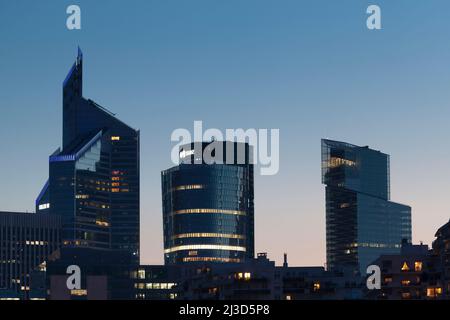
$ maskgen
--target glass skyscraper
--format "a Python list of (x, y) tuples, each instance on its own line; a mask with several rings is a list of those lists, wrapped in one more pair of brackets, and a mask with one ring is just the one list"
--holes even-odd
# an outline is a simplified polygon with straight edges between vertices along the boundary
[[(254, 257), (254, 178), (252, 156), (252, 148), (247, 143), (217, 142), (207, 143), (194, 143), (186, 145), (180, 147), (180, 165), (162, 172), (162, 193), (163, 211), (165, 264), (173, 264), (196, 262), (238, 263)], [(218, 160), (213, 165), (200, 156), (208, 149), (212, 150), (211, 154)], [(232, 164), (224, 160), (231, 159)], [(224, 153), (218, 153), (219, 148)]]
[(63, 137), (62, 146), (49, 157), (49, 179), (36, 200), (36, 212), (46, 213), (61, 216), (63, 229), (61, 237), (63, 247), (71, 247), (97, 249), (109, 249), (127, 251), (139, 262), (139, 229), (140, 223), (139, 212), (139, 132), (118, 119), (110, 112), (93, 101), (82, 97), (83, 53), (79, 50), (77, 58), (63, 84)]
[(381, 255), (399, 253), (403, 239), (411, 243), (411, 207), (390, 201), (390, 178), (389, 155), (364, 147), (356, 146), (348, 143), (328, 140), (322, 140), (322, 181), (326, 186), (326, 230), (327, 264), (328, 269), (338, 269), (347, 268), (365, 275), (367, 266)]

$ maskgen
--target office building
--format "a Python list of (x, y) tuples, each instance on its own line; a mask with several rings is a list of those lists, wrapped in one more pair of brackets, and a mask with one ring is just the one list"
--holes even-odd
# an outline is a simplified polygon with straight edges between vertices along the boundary
[(61, 237), (63, 246), (103, 250), (118, 250), (127, 252), (134, 257), (135, 264), (139, 264), (139, 227), (140, 223), (139, 212), (140, 199), (139, 190), (139, 132), (122, 122), (112, 113), (92, 100), (84, 98), (82, 94), (83, 84), (83, 55), (79, 49), (77, 58), (63, 84), (63, 132), (62, 147), (57, 149), (49, 158), (49, 179), (36, 199), (36, 212), (61, 216), (63, 229)]
[(14, 292), (16, 296), (24, 299), (28, 298), (28, 293), (30, 286), (30, 274), (37, 268), (45, 269), (47, 260), (50, 255), (59, 248), (60, 242), (60, 231), (61, 225), (59, 217), (41, 214), (8, 212), (0, 212), (0, 291)]
[[(254, 184), (252, 154), (252, 148), (246, 143), (239, 143), (214, 141), (210, 143), (193, 143), (179, 147), (180, 165), (162, 172), (162, 189), (164, 240), (164, 258), (166, 264), (172, 264), (198, 262), (239, 263), (254, 257)], [(207, 154), (211, 155), (214, 160), (210, 159)]]
[(382, 254), (395, 254), (400, 252), (402, 241), (411, 242), (411, 207), (390, 201), (390, 178), (389, 155), (371, 149), (367, 147), (360, 147), (348, 143), (328, 140), (322, 140), (322, 181), (326, 186), (326, 224), (327, 268), (331, 270), (336, 269), (351, 269), (356, 273), (365, 274), (367, 266)]

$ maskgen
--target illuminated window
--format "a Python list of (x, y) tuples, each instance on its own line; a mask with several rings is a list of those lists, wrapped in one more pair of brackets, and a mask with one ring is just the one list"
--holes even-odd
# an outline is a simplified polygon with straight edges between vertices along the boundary
[(385, 277), (384, 280), (385, 283), (391, 283), (393, 281), (392, 277)]
[(96, 225), (104, 227), (108, 227), (109, 225), (109, 223), (105, 221), (100, 220), (96, 220)]
[(50, 208), (50, 203), (44, 203), (46, 204), (42, 204), (38, 206), (39, 211), (40, 210), (44, 210)]
[(192, 250), (220, 250), (239, 251), (244, 252), (246, 251), (246, 247), (238, 246), (220, 245), (208, 244), (201, 244), (197, 245), (182, 245), (169, 248), (164, 250), (164, 253), (170, 253), (179, 251)]
[(331, 157), (329, 161), (328, 165), (330, 168), (334, 168), (342, 166), (347, 166), (351, 167), (356, 166), (356, 162), (347, 159), (336, 157)]
[(116, 193), (120, 191), (120, 189), (118, 188), (113, 188), (112, 187), (111, 192)]
[(410, 299), (411, 297), (411, 293), (409, 292), (404, 292), (401, 294), (403, 300), (404, 299)]
[(416, 261), (414, 265), (415, 271), (418, 272), (422, 271), (422, 262), (420, 261)]
[(402, 266), (401, 269), (401, 271), (409, 271), (410, 269), (406, 261), (405, 261)]
[(286, 300), (292, 300), (292, 296), (290, 295), (286, 295)]
[(218, 288), (216, 287), (212, 288), (209, 288), (208, 291), (209, 294), (216, 294), (218, 290)]
[(431, 287), (427, 288), (427, 297), (431, 298), (435, 298), (442, 294), (442, 288), (440, 287), (435, 288)]
[(119, 141), (120, 140), (120, 136), (112, 136), (111, 139), (113, 141)]
[(204, 187), (203, 185), (197, 184), (195, 185), (186, 185), (175, 187), (174, 190), (179, 191), (188, 190), (192, 190), (203, 189)]
[(138, 279), (145, 279), (146, 275), (145, 269), (139, 269), (138, 272)]
[(319, 291), (320, 289), (320, 282), (315, 282), (313, 286), (313, 290), (315, 291)]
[(410, 280), (405, 280), (407, 279), (403, 280), (402, 279), (401, 284), (404, 286), (409, 286), (411, 282)]
[(203, 208), (201, 209), (190, 209), (178, 210), (173, 213), (176, 214), (189, 214), (208, 213), (228, 214), (239, 215), (244, 215), (247, 213), (244, 211), (233, 210), (221, 209), (209, 209)]
[(244, 279), (246, 280), (250, 280), (251, 278), (251, 273), (247, 272), (245, 273), (244, 274)]
[(71, 290), (71, 295), (76, 296), (86, 296), (87, 294), (87, 290), (79, 289), (73, 289), (75, 290)]
[(183, 262), (219, 262), (236, 263), (240, 263), (241, 261), (241, 259), (237, 258), (231, 258), (213, 257), (184, 257), (183, 260)]
[(244, 235), (233, 234), (213, 233), (183, 233), (185, 234), (180, 234), (172, 236), (172, 239), (191, 238), (224, 238), (241, 239), (245, 239)]

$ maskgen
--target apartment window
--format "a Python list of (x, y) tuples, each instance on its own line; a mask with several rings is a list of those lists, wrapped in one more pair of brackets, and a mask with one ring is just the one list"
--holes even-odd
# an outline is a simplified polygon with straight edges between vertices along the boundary
[(401, 271), (406, 272), (410, 270), (410, 269), (406, 261), (405, 261), (402, 266), (401, 269)]
[(409, 286), (411, 282), (411, 281), (406, 279), (401, 281), (402, 286)]
[(404, 292), (401, 294), (403, 300), (404, 299), (410, 299), (411, 297), (411, 293), (409, 292)]
[(138, 279), (145, 279), (146, 275), (145, 271), (144, 269), (140, 269), (139, 271), (138, 269)]
[(422, 271), (422, 262), (420, 261), (416, 261), (414, 265), (415, 271), (418, 272)]

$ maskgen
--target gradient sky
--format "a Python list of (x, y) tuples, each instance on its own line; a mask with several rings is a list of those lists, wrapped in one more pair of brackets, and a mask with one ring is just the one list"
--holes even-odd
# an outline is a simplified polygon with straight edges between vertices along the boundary
[[(84, 95), (107, 107), (126, 123), (141, 130), (141, 263), (162, 263), (163, 259), (160, 171), (170, 167), (171, 133), (176, 128), (193, 129), (193, 120), (203, 120), (205, 128), (279, 128), (281, 141), (280, 172), (275, 176), (257, 176), (255, 186), (256, 251), (268, 251), (269, 257), (281, 263), (283, 252), (288, 252), (290, 265), (323, 265), (325, 258), (325, 228), (324, 187), (321, 183), (320, 158), (320, 138), (329, 138), (372, 147), (391, 155), (392, 200), (412, 206), (413, 241), (431, 243), (436, 229), (449, 220), (450, 172), (449, 124), (450, 112), (450, 1), (428, 1), (298, 0), (195, 0), (123, 1), (0, 0), (0, 210), (33, 211), (35, 198), (48, 177), (48, 157), (62, 142), (62, 83), (75, 58), (78, 44), (84, 51)], [(82, 31), (68, 31), (65, 26), (66, 6), (77, 3), (82, 8)], [(383, 31), (369, 31), (366, 27), (366, 9), (369, 4), (381, 5)]]

